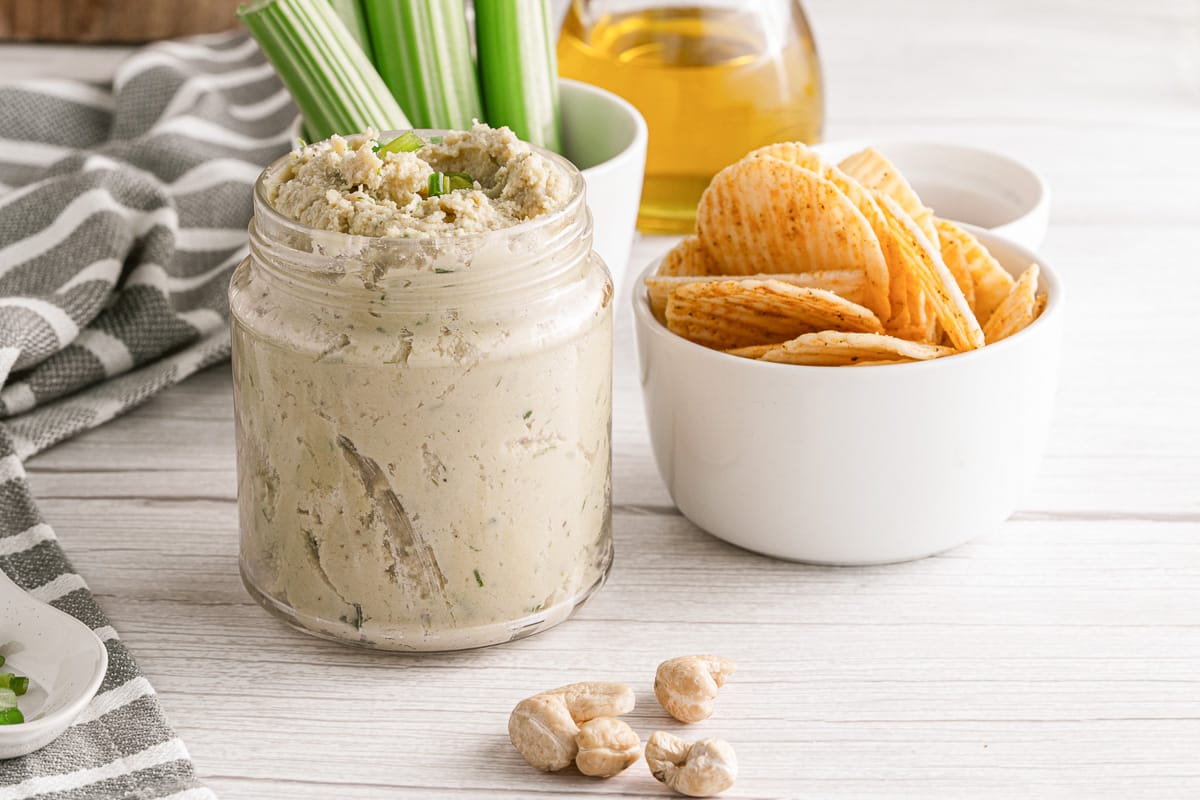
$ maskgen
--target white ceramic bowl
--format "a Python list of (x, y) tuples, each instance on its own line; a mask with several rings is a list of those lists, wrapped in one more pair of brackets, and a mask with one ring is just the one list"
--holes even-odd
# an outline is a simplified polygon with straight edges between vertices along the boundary
[(814, 148), (834, 162), (869, 146), (875, 147), (891, 160), (911, 184), (923, 201), (940, 216), (984, 228), (1035, 251), (1041, 247), (1049, 223), (1050, 195), (1047, 183), (1033, 167), (1008, 155), (979, 147), (931, 141), (895, 140), (846, 140), (820, 144)]
[(107, 669), (108, 657), (105, 645), (87, 626), (73, 617), (29, 596), (0, 571), (0, 652), (7, 661), (0, 670), (30, 677), (30, 689), (18, 702), (26, 721), (20, 724), (0, 726), (0, 759), (18, 757), (44, 747), (60, 735), (83, 711), (99, 688)]
[(586, 185), (588, 204), (594, 221), (593, 248), (606, 263), (613, 277), (617, 297), (621, 297), (636, 227), (646, 155), (647, 139), (646, 123), (636, 108), (615, 94), (591, 85), (567, 79), (560, 79), (560, 111), (562, 118), (565, 155), (581, 169)]
[(1042, 267), (1040, 289), (1049, 295), (1042, 317), (1013, 337), (973, 352), (926, 362), (855, 368), (797, 366), (753, 361), (699, 346), (671, 333), (653, 317), (641, 280), (632, 294), (645, 409), (658, 468), (679, 510), (698, 526), (735, 545), (779, 558), (825, 564), (859, 565), (909, 560), (944, 551), (992, 530), (1012, 514), (1038, 467), (1048, 434), (1058, 375), (1064, 311), (1063, 289), (1053, 270), (1026, 248), (977, 229), (976, 235), (1014, 275), (1036, 259)]

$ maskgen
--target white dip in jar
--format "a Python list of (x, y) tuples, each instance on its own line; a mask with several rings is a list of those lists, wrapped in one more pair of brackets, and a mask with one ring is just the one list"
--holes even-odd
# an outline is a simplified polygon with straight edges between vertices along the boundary
[(291, 624), (317, 635), (371, 647), (398, 650), (451, 650), (505, 642), (561, 622), (603, 582), (613, 557), (610, 530), (612, 285), (604, 264), (591, 252), (591, 228), (580, 173), (567, 160), (516, 141), (509, 132), (480, 126), (468, 133), (417, 132), (429, 143), (414, 151), (390, 152), (367, 135), (312, 145), (269, 166), (256, 186), (250, 257), (236, 270), (231, 288), (242, 579), (256, 600)]

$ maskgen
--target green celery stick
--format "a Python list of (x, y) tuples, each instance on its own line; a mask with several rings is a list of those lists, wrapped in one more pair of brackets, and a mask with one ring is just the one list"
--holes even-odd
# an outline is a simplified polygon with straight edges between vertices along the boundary
[(478, 82), (472, 57), (463, 0), (364, 0), (373, 49), (380, 74), (416, 128), (464, 129), (483, 116)]
[(289, 90), (305, 118), (305, 127), (317, 137), (324, 138), (334, 133), (351, 134), (373, 127), (382, 130), (403, 129), (411, 126), (366, 55), (326, 0), (260, 0), (238, 8), (238, 14), (257, 41)]
[(366, 22), (365, 12), (362, 5), (362, 0), (329, 0), (335, 11), (369, 59), (373, 59), (369, 33)]
[(558, 152), (561, 148), (556, 57), (552, 35), (549, 6), (547, 0), (475, 0), (475, 23), (480, 75), (488, 124), (495, 126), (507, 125), (522, 139)]

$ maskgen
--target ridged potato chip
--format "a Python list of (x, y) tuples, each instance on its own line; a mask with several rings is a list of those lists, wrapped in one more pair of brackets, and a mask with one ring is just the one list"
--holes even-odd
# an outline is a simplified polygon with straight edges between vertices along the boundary
[(670, 293), (666, 309), (667, 326), (672, 331), (696, 343), (719, 349), (728, 349), (785, 340), (804, 332), (834, 328), (853, 331), (882, 331), (882, 325), (871, 311), (828, 291), (794, 286), (776, 281), (729, 280), (716, 282), (695, 282), (676, 287)]
[(937, 321), (927, 294), (913, 275), (906, 259), (902, 260), (898, 268), (891, 272), (891, 289), (890, 298), (892, 313), (885, 326), (887, 332), (900, 338), (926, 343), (935, 343)]
[(897, 249), (892, 245), (887, 224), (870, 191), (866, 189), (811, 149), (799, 142), (783, 142), (765, 146), (749, 153), (746, 158), (766, 157), (779, 159), (805, 168), (837, 186), (864, 216), (879, 242), (884, 256), (884, 269), (880, 268), (878, 263), (873, 261), (864, 265), (869, 292), (861, 303), (876, 313), (881, 320), (887, 320), (891, 313), (889, 295), (889, 272), (894, 268), (899, 256)]
[(963, 241), (957, 235), (961, 230), (951, 222), (936, 218), (935, 223), (939, 237), (938, 245), (944, 262), (954, 277), (971, 310), (978, 315), (974, 287), (974, 280), (969, 267)]
[(703, 246), (697, 236), (692, 235), (684, 238), (663, 257), (656, 274), (660, 276), (703, 276), (720, 274), (720, 267)]
[[(736, 279), (741, 280), (774, 280), (796, 286), (821, 289), (832, 292), (856, 304), (865, 305), (862, 300), (866, 287), (865, 273), (861, 271), (825, 271), (821, 272), (782, 274), (759, 274)], [(671, 289), (686, 283), (724, 281), (735, 279), (728, 275), (690, 276), (666, 276), (654, 275), (646, 277), (645, 281), (652, 311), (661, 321), (665, 321), (665, 309)]]
[(978, 320), (987, 320), (995, 309), (1011, 290), (1014, 282), (1012, 277), (972, 234), (949, 220), (937, 219), (936, 224), (942, 256), (947, 266), (962, 286), (965, 280), (970, 286), (971, 291), (963, 290)]
[(763, 344), (761, 345), (753, 345), (725, 350), (726, 353), (749, 359), (758, 359), (767, 352), (781, 345), (777, 344)]
[[(912, 279), (910, 270), (901, 251), (900, 244), (885, 221), (889, 234), (877, 233), (886, 256), (890, 275), (889, 300), (891, 311), (887, 320), (888, 331), (902, 338), (930, 343), (937, 341), (937, 321), (928, 291), (918, 282)], [(882, 197), (890, 197), (910, 216), (930, 241), (936, 245), (937, 240), (933, 212), (925, 206), (902, 174), (875, 148), (868, 148), (844, 159), (837, 167), (854, 184), (867, 188), (878, 206)]]
[(884, 155), (874, 148), (869, 147), (844, 159), (838, 166), (844, 172), (869, 189), (892, 198), (914, 220), (931, 243), (938, 242), (933, 211), (924, 205), (915, 191), (901, 173)]
[(739, 161), (718, 173), (703, 194), (697, 212), (697, 230), (700, 241), (728, 274), (783, 273), (861, 269), (871, 276), (887, 269), (878, 239), (863, 215), (836, 185), (805, 168), (773, 158), (752, 158)]
[[(903, 338), (932, 343), (937, 339), (937, 323), (930, 300), (922, 287), (907, 277), (909, 271), (903, 261), (904, 256), (887, 220), (878, 205), (876, 193), (890, 194), (906, 209), (910, 208), (933, 221), (932, 211), (924, 207), (915, 193), (894, 167), (876, 151), (868, 149), (842, 163), (862, 170), (877, 183), (877, 189), (869, 189), (841, 169), (830, 164), (802, 143), (786, 142), (766, 146), (750, 153), (747, 157), (774, 157), (804, 166), (836, 184), (864, 215), (880, 243), (887, 268), (887, 298), (885, 302), (867, 303), (886, 323), (889, 331)], [(886, 312), (880, 311), (886, 305)]]
[(865, 360), (846, 365), (844, 366), (851, 367), (879, 366), (883, 365), (905, 363), (912, 363), (917, 359), (894, 359), (890, 360)]
[[(940, 249), (926, 238), (915, 223), (893, 199), (886, 195), (879, 195), (880, 207), (888, 219), (894, 237), (904, 256), (903, 262), (913, 283), (924, 293), (931, 304), (937, 321), (954, 347), (964, 351), (982, 347), (985, 342), (983, 332), (955, 279), (941, 258)], [(926, 331), (927, 341), (933, 337), (931, 327)]]
[(985, 340), (990, 344), (1000, 341), (1027, 327), (1039, 313), (1036, 291), (1040, 269), (1037, 263), (1032, 263), (1017, 279), (1009, 293), (996, 308), (988, 319), (984, 329)]
[(770, 350), (761, 356), (761, 360), (782, 363), (805, 365), (850, 365), (872, 361), (927, 360), (950, 355), (956, 352), (953, 348), (917, 343), (885, 335), (870, 333), (850, 333), (834, 331), (822, 331), (802, 335)]

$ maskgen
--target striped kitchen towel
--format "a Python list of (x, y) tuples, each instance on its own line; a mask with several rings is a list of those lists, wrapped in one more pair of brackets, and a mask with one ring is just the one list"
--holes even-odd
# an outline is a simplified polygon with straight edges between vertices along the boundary
[(100, 691), (78, 722), (53, 744), (26, 757), (0, 762), (0, 800), (98, 800), (102, 798), (213, 798), (212, 792), (198, 784), (186, 749), (167, 724), (154, 693), (81, 579), (73, 570), (30, 494), (21, 462), (58, 441), (108, 420), (229, 353), (226, 291), (231, 270), (245, 256), (253, 182), (263, 165), (286, 151), (298, 128), (297, 110), (252, 41), (243, 35), (231, 34), (155, 44), (135, 53), (119, 68), (111, 87), (49, 79), (0, 86), (0, 568), (28, 591), (85, 621), (107, 642), (111, 665)]

